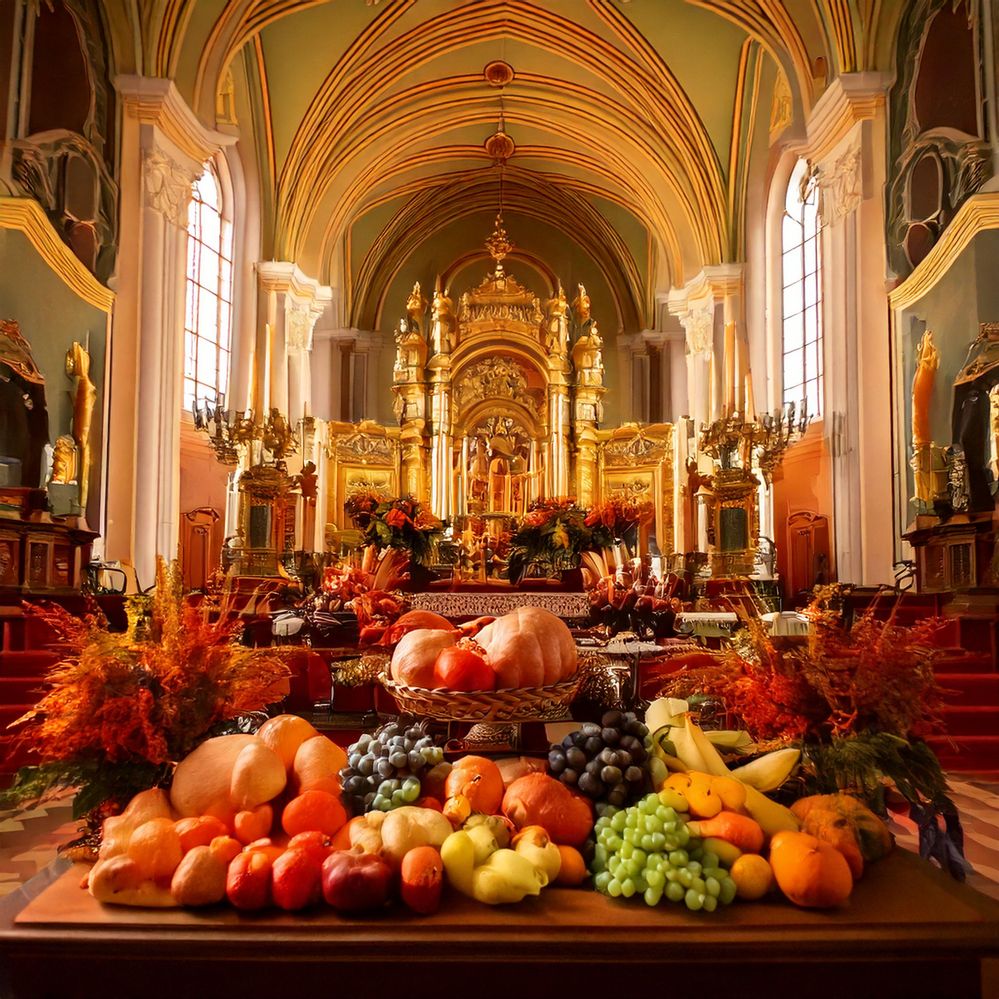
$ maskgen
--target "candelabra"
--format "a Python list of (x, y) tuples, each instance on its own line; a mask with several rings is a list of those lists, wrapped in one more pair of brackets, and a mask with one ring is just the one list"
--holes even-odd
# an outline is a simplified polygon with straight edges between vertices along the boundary
[(747, 422), (738, 414), (724, 416), (702, 428), (699, 445), (701, 451), (711, 457), (722, 470), (729, 470), (739, 466), (748, 471), (753, 463), (754, 453), (756, 464), (769, 484), (773, 471), (779, 466), (788, 447), (805, 432), (810, 418), (807, 412), (807, 404), (803, 399), (799, 411), (795, 403), (790, 402), (772, 413), (764, 413), (752, 422)]
[(300, 435), (277, 408), (271, 408), (264, 419), (251, 408), (243, 411), (225, 410), (225, 395), (220, 393), (214, 405), (207, 400), (192, 405), (192, 413), (196, 429), (207, 434), (220, 463), (231, 465), (238, 463), (241, 448), (253, 449), (254, 445), (260, 445), (260, 463), (264, 463), (264, 452), (269, 456), (269, 460), (280, 466), (288, 456), (298, 451)]

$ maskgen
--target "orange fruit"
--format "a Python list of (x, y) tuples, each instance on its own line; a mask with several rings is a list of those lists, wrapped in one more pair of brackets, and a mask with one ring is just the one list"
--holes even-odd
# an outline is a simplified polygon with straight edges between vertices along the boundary
[(583, 883), (589, 875), (585, 862), (580, 852), (573, 847), (564, 845), (557, 845), (561, 856), (561, 867), (555, 880), (556, 884), (567, 886), (577, 886)]
[(241, 843), (233, 837), (227, 835), (214, 838), (209, 845), (210, 850), (221, 858), (227, 866), (243, 849)]
[(154, 879), (165, 879), (171, 877), (182, 859), (183, 851), (180, 836), (172, 819), (162, 817), (149, 820), (141, 825), (132, 833), (126, 853), (133, 860), (137, 863), (147, 878)]
[(286, 833), (291, 836), (304, 832), (315, 830), (333, 836), (347, 821), (346, 813), (339, 799), (332, 794), (321, 790), (308, 790), (289, 801), (282, 815), (282, 825)]
[(467, 798), (472, 811), (488, 815), (499, 813), (504, 794), (504, 785), (501, 771), (491, 759), (470, 755), (458, 760), (446, 777), (445, 788), (448, 799), (461, 795)]
[(185, 853), (197, 846), (204, 845), (210, 845), (214, 838), (228, 836), (229, 831), (225, 823), (215, 816), (206, 815), (180, 819), (175, 824), (175, 828), (180, 838), (182, 848)]
[(347, 766), (347, 756), (342, 748), (323, 735), (318, 735), (303, 742), (296, 752), (292, 767), (292, 786), (299, 793), (309, 790), (324, 790), (338, 797), (340, 793), (339, 771)]
[(736, 886), (738, 897), (746, 901), (758, 900), (769, 892), (773, 884), (773, 872), (769, 863), (765, 858), (757, 854), (744, 853), (735, 860), (730, 870), (730, 875)]

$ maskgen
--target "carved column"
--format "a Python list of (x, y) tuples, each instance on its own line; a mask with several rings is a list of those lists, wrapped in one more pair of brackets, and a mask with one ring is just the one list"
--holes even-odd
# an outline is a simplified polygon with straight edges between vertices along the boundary
[(111, 379), (115, 389), (111, 396), (108, 447), (108, 505), (107, 556), (134, 563), (139, 584), (145, 587), (154, 583), (156, 556), (176, 557), (179, 537), (179, 467), (183, 361), (183, 321), (185, 298), (187, 209), (193, 181), (202, 173), (204, 162), (217, 150), (236, 139), (202, 127), (169, 80), (120, 76), (115, 82), (123, 104), (121, 140), (121, 234), (116, 281), (117, 299), (112, 332)]

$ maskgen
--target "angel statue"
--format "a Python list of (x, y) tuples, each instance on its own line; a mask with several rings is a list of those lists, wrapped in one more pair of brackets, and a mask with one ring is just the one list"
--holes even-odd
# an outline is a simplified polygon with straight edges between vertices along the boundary
[(572, 306), (576, 319), (579, 325), (583, 325), (589, 322), (591, 318), (591, 310), (590, 299), (583, 284), (578, 284), (578, 292), (576, 297), (573, 301)]
[(431, 347), (434, 354), (450, 353), (454, 346), (454, 333), (455, 321), (452, 309), (452, 300), (448, 297), (447, 290), (441, 291), (439, 287), (434, 292), (432, 307), (431, 330)]
[(406, 302), (406, 309), (410, 327), (418, 331), (421, 336), (425, 336), (424, 319), (428, 303), (420, 288), (420, 284), (417, 280)]

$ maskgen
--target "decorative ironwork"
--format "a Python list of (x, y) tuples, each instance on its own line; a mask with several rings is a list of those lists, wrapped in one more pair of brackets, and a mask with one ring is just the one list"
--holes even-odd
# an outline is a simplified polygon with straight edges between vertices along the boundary
[(281, 466), (287, 457), (298, 452), (300, 443), (298, 432), (277, 408), (271, 408), (264, 420), (250, 408), (243, 411), (225, 410), (225, 396), (221, 393), (214, 404), (204, 400), (192, 404), (192, 413), (196, 429), (207, 434), (218, 459), (223, 464), (233, 465), (238, 463), (242, 452), (258, 444), (261, 452), (259, 463), (272, 463)]

